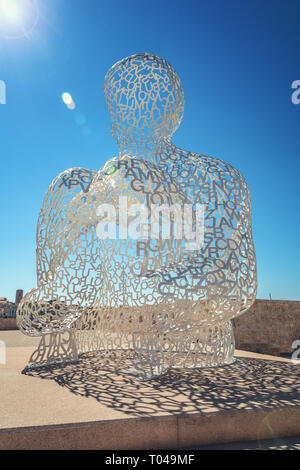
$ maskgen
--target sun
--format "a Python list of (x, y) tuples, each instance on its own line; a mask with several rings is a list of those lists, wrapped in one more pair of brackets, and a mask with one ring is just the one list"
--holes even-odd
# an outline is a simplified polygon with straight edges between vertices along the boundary
[(4, 16), (6, 20), (12, 23), (16, 24), (20, 22), (22, 20), (24, 12), (22, 6), (22, 2), (17, 0), (0, 0), (0, 14)]
[(37, 24), (39, 19), (39, 15), (38, 0), (0, 0), (0, 37), (4, 37), (6, 39), (20, 39), (29, 35), (33, 30)]

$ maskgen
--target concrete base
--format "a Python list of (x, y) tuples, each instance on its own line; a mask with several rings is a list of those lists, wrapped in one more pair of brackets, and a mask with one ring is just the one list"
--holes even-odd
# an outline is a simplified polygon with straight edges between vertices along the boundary
[(234, 364), (220, 368), (196, 370), (174, 370), (155, 380), (141, 383), (123, 371), (130, 366), (126, 357), (87, 354), (81, 357), (78, 363), (55, 366), (22, 372), (40, 339), (24, 337), (20, 332), (6, 331), (0, 333), (0, 339), (6, 343), (6, 365), (0, 365), (0, 449), (161, 449), (184, 448), (238, 441), (249, 441), (300, 435), (300, 367), (289, 360), (236, 351), (237, 360)]

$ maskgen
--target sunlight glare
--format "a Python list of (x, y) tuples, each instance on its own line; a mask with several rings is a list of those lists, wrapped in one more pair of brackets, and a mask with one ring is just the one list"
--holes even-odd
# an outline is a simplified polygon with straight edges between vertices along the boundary
[(0, 0), (0, 12), (4, 15), (7, 20), (13, 23), (18, 23), (22, 19), (23, 13), (21, 5), (21, 2), (20, 2), (16, 0)]

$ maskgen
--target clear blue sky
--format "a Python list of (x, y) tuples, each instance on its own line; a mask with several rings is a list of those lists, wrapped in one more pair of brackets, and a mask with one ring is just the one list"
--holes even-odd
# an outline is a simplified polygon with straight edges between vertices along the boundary
[[(152, 52), (169, 60), (181, 77), (185, 91), (186, 105), (183, 123), (174, 137), (175, 144), (188, 150), (218, 157), (229, 162), (240, 170), (248, 181), (252, 197), (253, 211), (253, 226), (258, 266), (258, 298), (273, 298), (300, 299), (300, 224), (299, 220), (300, 164), (300, 107), (291, 103), (291, 83), (300, 78), (300, 0), (153, 0), (149, 3), (138, 0), (36, 0), (40, 13), (38, 23), (30, 34), (20, 39), (0, 38), (0, 79), (7, 83), (7, 105), (0, 105), (1, 204), (0, 257), (0, 295), (13, 300), (16, 287), (27, 290), (35, 286), (35, 237), (36, 223), (43, 197), (51, 180), (61, 171), (76, 166), (99, 169), (105, 161), (117, 154), (118, 149), (110, 134), (109, 118), (104, 108), (103, 81), (106, 72), (117, 60), (137, 52)], [(72, 112), (62, 103), (61, 94), (71, 92), (77, 108)], [(25, 6), (30, 0), (21, 0)]]

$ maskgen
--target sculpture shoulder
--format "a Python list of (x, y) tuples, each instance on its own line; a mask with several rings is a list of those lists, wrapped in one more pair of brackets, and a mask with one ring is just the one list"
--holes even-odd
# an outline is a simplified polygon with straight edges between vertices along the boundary
[(98, 180), (102, 180), (104, 184), (115, 187), (119, 185), (126, 186), (126, 184), (131, 185), (134, 190), (135, 182), (142, 182), (148, 185), (154, 184), (154, 186), (164, 182), (168, 179), (168, 174), (160, 166), (153, 162), (136, 156), (127, 155), (123, 155), (110, 159), (99, 171), (98, 176)]
[(150, 170), (154, 171), (158, 169), (154, 164), (145, 160), (141, 157), (133, 156), (129, 154), (118, 156), (112, 158), (108, 160), (105, 164), (99, 171), (99, 176), (104, 177), (110, 177), (111, 175), (122, 174), (123, 177), (133, 175), (144, 170)]
[(229, 163), (215, 157), (189, 152), (187, 152), (185, 161), (187, 166), (191, 166), (193, 169), (195, 177), (198, 177), (200, 181), (215, 184), (222, 184), (236, 188), (239, 188), (241, 192), (249, 192), (247, 183), (241, 172)]
[(96, 190), (101, 190), (101, 188), (107, 192), (116, 194), (127, 193), (127, 191), (131, 192), (135, 190), (139, 192), (142, 190), (140, 182), (149, 182), (161, 175), (161, 170), (153, 163), (146, 161), (139, 157), (128, 155), (121, 155), (113, 158), (107, 161), (103, 167), (99, 171), (93, 185)]

